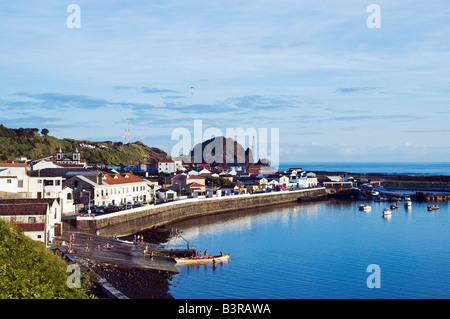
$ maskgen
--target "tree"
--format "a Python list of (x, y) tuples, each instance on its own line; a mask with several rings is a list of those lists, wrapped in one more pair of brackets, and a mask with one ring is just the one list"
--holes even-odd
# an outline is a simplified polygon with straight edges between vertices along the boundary
[(49, 132), (49, 130), (45, 128), (43, 130), (42, 128), (41, 134), (44, 134), (42, 135), (47, 136)]

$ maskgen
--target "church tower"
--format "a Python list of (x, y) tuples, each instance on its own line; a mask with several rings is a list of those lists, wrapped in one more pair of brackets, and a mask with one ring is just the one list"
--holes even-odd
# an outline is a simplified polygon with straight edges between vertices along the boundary
[(64, 156), (64, 154), (61, 149), (60, 147), (59, 150), (56, 155), (57, 157), (57, 161), (59, 161), (63, 160)]
[(81, 157), (80, 159), (80, 154), (77, 148), (76, 148), (74, 153), (73, 154), (73, 158), (72, 156), (73, 161), (77, 163), (78, 164), (79, 164)]

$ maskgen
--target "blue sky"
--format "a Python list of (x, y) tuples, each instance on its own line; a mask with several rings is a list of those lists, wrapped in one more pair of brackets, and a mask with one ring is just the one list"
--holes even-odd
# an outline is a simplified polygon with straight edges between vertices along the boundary
[[(446, 1), (366, 1), (358, 0), (336, 1), (265, 0), (121, 1), (18, 1), (2, 2), (0, 9), (0, 123), (8, 127), (47, 127), (53, 136), (79, 139), (124, 141), (125, 131), (130, 123), (132, 141), (140, 140), (150, 146), (159, 147), (169, 153), (177, 141), (171, 141), (172, 130), (181, 127), (193, 131), (195, 120), (202, 120), (204, 129), (214, 127), (225, 132), (226, 128), (279, 128), (281, 161), (449, 161), (450, 153), (449, 101), (450, 97), (450, 4)], [(71, 29), (66, 26), (67, 5), (77, 3), (81, 9), (81, 29)], [(366, 24), (369, 14), (366, 9), (372, 2), (381, 8), (381, 28), (369, 29)]]

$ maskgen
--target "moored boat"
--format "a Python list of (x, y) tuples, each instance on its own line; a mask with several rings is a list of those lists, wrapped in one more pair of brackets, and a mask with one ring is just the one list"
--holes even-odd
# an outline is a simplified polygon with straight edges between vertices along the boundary
[(387, 208), (386, 207), (383, 211), (383, 216), (390, 215), (391, 215), (391, 211)]
[(438, 205), (434, 205), (432, 206), (428, 206), (427, 209), (429, 211), (439, 210), (439, 206)]
[(398, 203), (390, 205), (390, 208), (393, 209), (398, 209), (400, 207)]
[(371, 206), (366, 204), (363, 204), (359, 206), (359, 210), (362, 211), (366, 211), (366, 212), (371, 210)]
[(411, 198), (409, 197), (405, 197), (405, 202), (404, 206), (406, 207), (410, 207), (412, 205)]
[(222, 262), (228, 261), (229, 257), (230, 257), (231, 253), (223, 255), (225, 254), (211, 256), (204, 256), (184, 257), (173, 257), (174, 261), (178, 264), (186, 264), (201, 263)]

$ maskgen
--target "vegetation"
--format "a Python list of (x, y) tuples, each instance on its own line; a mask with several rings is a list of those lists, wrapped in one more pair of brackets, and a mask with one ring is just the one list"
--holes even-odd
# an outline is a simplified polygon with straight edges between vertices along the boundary
[(92, 298), (86, 294), (89, 284), (89, 280), (86, 275), (82, 275), (81, 288), (68, 288), (67, 283), (67, 279), (70, 274), (67, 270), (68, 264), (58, 256), (45, 248), (43, 244), (35, 241), (25, 236), (22, 230), (0, 219), (0, 298), (39, 299), (79, 299)]
[[(31, 128), (9, 129), (0, 124), (0, 161), (11, 160), (15, 160), (19, 156), (23, 156), (29, 159), (36, 159), (55, 155), (60, 148), (63, 152), (72, 153), (77, 147), (81, 154), (82, 160), (95, 164), (116, 165), (126, 166), (131, 164), (142, 163), (156, 164), (160, 160), (169, 159), (168, 154), (157, 148), (151, 148), (140, 142), (126, 144), (108, 141), (104, 142), (93, 142), (82, 140), (66, 139), (59, 139), (48, 135), (49, 131), (43, 128), (40, 136), (38, 128)], [(80, 143), (91, 145), (96, 148), (86, 148), (80, 147)]]

